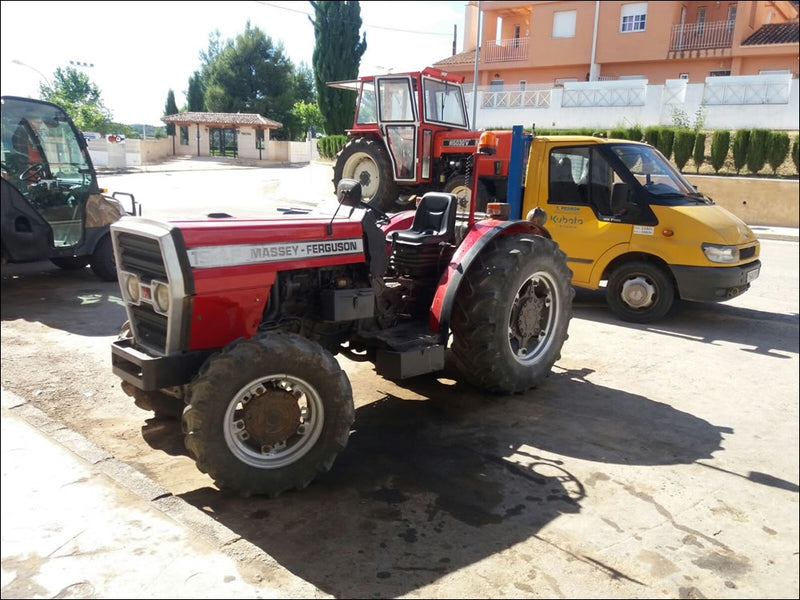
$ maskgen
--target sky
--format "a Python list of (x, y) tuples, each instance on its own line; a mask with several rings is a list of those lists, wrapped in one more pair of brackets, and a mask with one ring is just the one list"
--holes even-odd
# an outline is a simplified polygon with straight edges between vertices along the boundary
[[(207, 49), (210, 34), (218, 29), (224, 41), (244, 31), (248, 18), (252, 27), (259, 27), (276, 44), (282, 41), (286, 55), (298, 66), (303, 63), (311, 67), (314, 42), (313, 26), (307, 17), (314, 12), (308, 1), (220, 1), (56, 2), (0, 1), (0, 90), (1, 94), (39, 98), (39, 82), (51, 83), (56, 68), (80, 68), (100, 90), (103, 103), (110, 110), (116, 123), (160, 125), (169, 89), (173, 90), (178, 108), (184, 107), (188, 79), (200, 66), (199, 53)], [(366, 32), (367, 49), (361, 60), (361, 75), (419, 70), (452, 54), (454, 34), (457, 53), (463, 50), (465, 1), (383, 1), (361, 1), (362, 32)]]

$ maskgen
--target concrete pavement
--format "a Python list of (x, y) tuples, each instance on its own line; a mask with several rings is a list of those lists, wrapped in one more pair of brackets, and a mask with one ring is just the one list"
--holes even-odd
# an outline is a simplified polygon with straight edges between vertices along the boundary
[[(315, 598), (332, 597), (288, 571), (262, 551), (204, 513), (150, 480), (147, 476), (110, 455), (12, 393), (2, 389), (2, 506), (2, 598), (218, 598), (241, 597), (280, 598)], [(798, 241), (798, 229), (752, 226), (759, 238)], [(309, 168), (331, 168), (323, 163)], [(248, 564), (247, 574), (242, 572), (242, 564)]]
[[(331, 597), (285, 570), (271, 558), (199, 510), (170, 493), (133, 468), (117, 460), (12, 393), (2, 389), (2, 544), (2, 598), (316, 598)], [(244, 557), (253, 578), (246, 582), (239, 565)]]

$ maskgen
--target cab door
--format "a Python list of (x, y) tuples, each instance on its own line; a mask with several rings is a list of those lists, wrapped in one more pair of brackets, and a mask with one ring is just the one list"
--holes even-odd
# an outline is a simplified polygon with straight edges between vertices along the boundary
[(392, 164), (395, 180), (399, 182), (413, 182), (417, 180), (417, 169), (416, 152), (419, 123), (417, 114), (413, 79), (408, 76), (387, 76), (376, 78), (378, 106), (378, 124), (382, 132)]
[(627, 184), (620, 186), (623, 182), (596, 144), (577, 146), (554, 146), (549, 149), (547, 161), (547, 195), (548, 230), (568, 257), (568, 263), (573, 272), (572, 284), (593, 288), (609, 259), (623, 252), (630, 243), (632, 225), (624, 222), (620, 192), (627, 192)]

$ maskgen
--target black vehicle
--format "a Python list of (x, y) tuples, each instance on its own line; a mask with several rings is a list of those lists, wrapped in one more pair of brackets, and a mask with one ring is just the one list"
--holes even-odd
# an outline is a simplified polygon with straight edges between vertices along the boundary
[[(84, 137), (61, 107), (53, 103), (22, 97), (4, 96), (0, 99), (2, 128), (2, 168), (0, 184), (2, 264), (31, 262), (47, 260), (64, 269), (79, 269), (88, 266), (103, 280), (113, 281), (117, 279), (113, 250), (108, 226), (124, 216), (136, 214), (136, 202), (132, 195), (117, 192), (107, 197), (100, 188)], [(129, 196), (132, 210), (127, 212), (117, 194)]]

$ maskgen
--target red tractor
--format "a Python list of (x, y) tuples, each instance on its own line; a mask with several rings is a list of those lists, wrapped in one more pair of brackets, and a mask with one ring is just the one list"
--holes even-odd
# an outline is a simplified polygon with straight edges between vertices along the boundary
[[(367, 76), (353, 81), (330, 82), (328, 86), (358, 91), (353, 127), (347, 131), (349, 140), (336, 156), (333, 182), (335, 187), (343, 179), (353, 179), (361, 183), (363, 197), (376, 207), (386, 212), (413, 206), (414, 199), (428, 191), (443, 191), (458, 195), (462, 212), (469, 209), (471, 189), (474, 184), (477, 189), (476, 210), (483, 211), (489, 199), (505, 200), (509, 174), (511, 131), (496, 131), (497, 149), (491, 161), (484, 160), (475, 168), (472, 161), (481, 133), (470, 129), (466, 103), (462, 86), (463, 78), (431, 67), (419, 72)], [(477, 184), (472, 170), (477, 168)]]
[[(335, 354), (373, 361), (377, 374), (394, 381), (452, 369), (463, 380), (492, 393), (513, 394), (533, 389), (549, 374), (567, 337), (574, 293), (565, 256), (539, 221), (475, 218), (474, 209), (460, 217), (455, 194), (431, 191), (422, 196), (416, 209), (389, 215), (363, 201), (361, 183), (347, 178), (338, 183), (336, 208), (317, 214), (256, 220), (215, 218), (164, 222), (129, 216), (111, 226), (120, 284), (128, 321), (112, 347), (112, 371), (122, 379), (122, 388), (142, 408), (181, 418), (185, 444), (200, 471), (209, 474), (220, 488), (275, 497), (284, 490), (305, 488), (318, 474), (329, 470), (348, 439), (355, 412), (351, 385)], [(491, 204), (488, 211), (502, 216), (504, 206)]]

